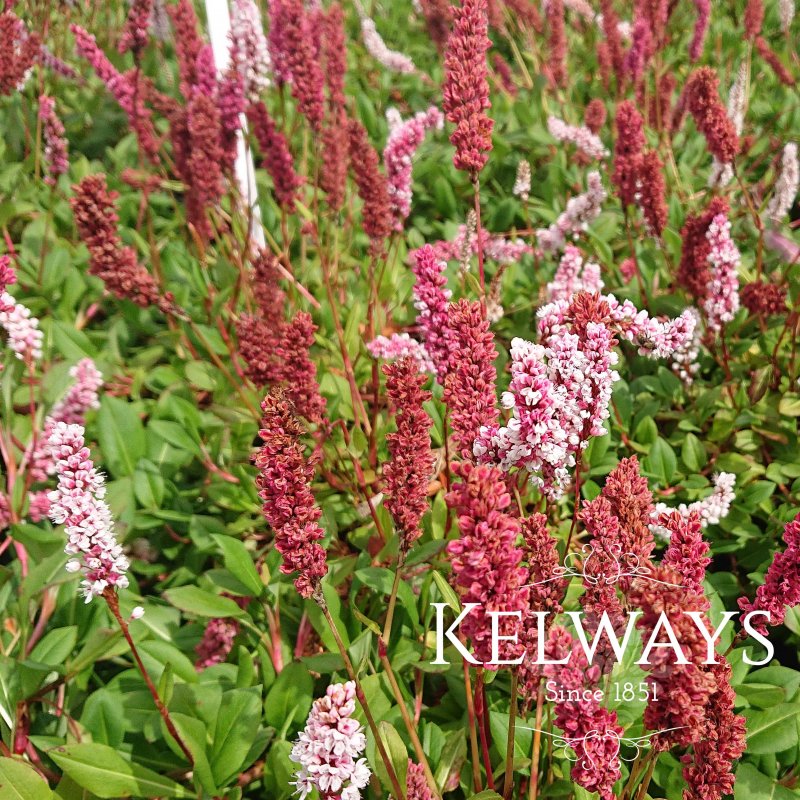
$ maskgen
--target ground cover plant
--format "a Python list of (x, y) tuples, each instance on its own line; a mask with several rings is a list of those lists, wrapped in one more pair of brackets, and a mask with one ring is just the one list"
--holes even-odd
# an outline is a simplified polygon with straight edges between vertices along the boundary
[(799, 322), (797, 28), (793, 1), (569, 0), (232, 1), (205, 5), (183, 0), (9, 2), (0, 13), (0, 253), (0, 464), (0, 798), (62, 798), (468, 798), (775, 799), (800, 797), (800, 605)]

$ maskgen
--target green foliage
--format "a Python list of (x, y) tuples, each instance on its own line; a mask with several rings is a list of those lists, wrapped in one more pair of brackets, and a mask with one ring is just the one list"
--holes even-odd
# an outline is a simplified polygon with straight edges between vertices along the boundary
[[(467, 696), (462, 660), (450, 645), (446, 665), (434, 664), (434, 602), (447, 603), (451, 622), (463, 604), (451, 582), (447, 543), (459, 536), (458, 520), (447, 504), (452, 419), (433, 380), (427, 411), (438, 468), (428, 487), (429, 510), (396, 582), (401, 541), (384, 499), (387, 438), (397, 427), (379, 367), (365, 346), (378, 333), (407, 332), (418, 338), (408, 253), (424, 243), (454, 239), (473, 205), (473, 184), (454, 168), (446, 132), (431, 132), (414, 157), (412, 215), (376, 261), (361, 225), (363, 205), (350, 180), (343, 210), (331, 210), (318, 183), (324, 145), (298, 112), (289, 86), (272, 86), (263, 94), (304, 180), (294, 212), (280, 208), (257, 152), (259, 201), (269, 251), (281, 259), (285, 319), (308, 310), (317, 326), (311, 354), (331, 425), (308, 426), (302, 441), (315, 466), (312, 490), (321, 510), (328, 569), (316, 600), (298, 596), (261, 511), (252, 456), (261, 442), (258, 409), (266, 388), (248, 379), (236, 322), (257, 307), (246, 216), (229, 190), (207, 212), (215, 234), (205, 242), (190, 213), (191, 179), (177, 171), (174, 131), (159, 105), (185, 110), (174, 42), (151, 39), (138, 60), (115, 52), (128, 3), (70, 4), (69, 11), (36, 1), (24, 20), (80, 77), (69, 79), (38, 63), (20, 91), (0, 97), (0, 227), (19, 279), (10, 292), (40, 320), (45, 357), (32, 368), (4, 350), (0, 387), (2, 457), (0, 575), (0, 800), (193, 797), (204, 800), (288, 799), (295, 791), (290, 753), (315, 699), (356, 670), (375, 728), (359, 702), (355, 715), (367, 732), (368, 798), (388, 798), (419, 756), (412, 727), (440, 793), (456, 800), (498, 800), (502, 795), (511, 712), (509, 670), (483, 674), (484, 696)], [(668, 216), (662, 237), (650, 236), (636, 208), (621, 209), (610, 182), (611, 161), (599, 166), (610, 198), (578, 242), (586, 257), (600, 264), (606, 291), (658, 318), (700, 303), (676, 282), (684, 222), (718, 192), (729, 199), (743, 285), (762, 278), (787, 290), (785, 313), (759, 316), (741, 308), (719, 337), (705, 331), (692, 383), (623, 340), (605, 435), (592, 438), (578, 465), (578, 490), (552, 503), (521, 478), (511, 487), (524, 516), (543, 508), (561, 556), (587, 542), (575, 505), (595, 498), (620, 459), (636, 454), (656, 500), (674, 508), (709, 496), (715, 472), (734, 473), (736, 498), (728, 516), (703, 530), (713, 560), (705, 577), (713, 620), (762, 584), (800, 497), (797, 323), (800, 266), (766, 247), (761, 213), (776, 183), (779, 148), (800, 129), (797, 99), (741, 36), (742, 2), (715, 4), (702, 62), (719, 68), (723, 100), (742, 61), (750, 67), (745, 150), (736, 160), (736, 180), (714, 192), (706, 187), (711, 158), (691, 119), (671, 131), (648, 119), (647, 140), (665, 162)], [(509, 93), (492, 67), (493, 152), (480, 177), (481, 226), (491, 234), (535, 244), (535, 229), (551, 224), (585, 185), (585, 161), (547, 132), (549, 114), (580, 125), (587, 102), (600, 97), (612, 117), (616, 100), (626, 96), (651, 101), (656, 76), (675, 75), (677, 96), (692, 67), (685, 53), (694, 18), (691, 3), (671, 4), (668, 43), (649, 65), (641, 90), (604, 83), (598, 59), (599, 26), (568, 9), (569, 85), (555, 90), (547, 78), (548, 40), (497, 2), (502, 19), (492, 21), (493, 52), (508, 62), (516, 92)], [(76, 576), (65, 570), (64, 529), (32, 515), (30, 490), (53, 487), (29, 481), (30, 451), (47, 415), (71, 386), (70, 366), (91, 357), (105, 378), (98, 405), (86, 414), (87, 444), (107, 479), (107, 500), (130, 563), (130, 586), (117, 594), (131, 642), (102, 598), (84, 604)], [(799, 796), (796, 771), (800, 758), (800, 609), (788, 610), (785, 625), (769, 631), (776, 650), (772, 664), (752, 670), (742, 659), (750, 645), (725, 632), (719, 650), (729, 647), (737, 710), (747, 721), (747, 749), (736, 769), (735, 800), (790, 800)], [(390, 74), (363, 48), (356, 11), (346, 7), (348, 113), (360, 119), (379, 153), (389, 134), (384, 112), (395, 104), (405, 117), (440, 102), (444, 68), (424, 18), (405, 1), (365, 4), (389, 44), (414, 58), (418, 73)], [(116, 194), (119, 236), (175, 305), (170, 313), (115, 297), (88, 268), (90, 255), (77, 233), (70, 205), (75, 181), (102, 171)], [(557, 266), (557, 256), (527, 253), (506, 266), (487, 258), (486, 277), (502, 315), (493, 322), (499, 394), (507, 388), (511, 339), (536, 339), (537, 313)], [(146, 161), (123, 110), (75, 51), (70, 21), (88, 27), (117, 68), (137, 74), (161, 142), (158, 164)], [(70, 170), (49, 187), (37, 109), (40, 91), (53, 96), (69, 142)], [(569, 749), (542, 738), (539, 797), (594, 797), (572, 781)], [(527, 790), (536, 722), (536, 696), (521, 702), (510, 755), (514, 797)], [(686, 787), (678, 748), (659, 757), (647, 796), (680, 800)], [(479, 296), (477, 258), (445, 273), (455, 298)], [(796, 75), (791, 36), (780, 36), (776, 4), (769, 5), (763, 34)], [(643, 736), (643, 701), (609, 701), (630, 736)], [(228, 638), (218, 663), (202, 664), (203, 636), (217, 625)], [(473, 766), (474, 700), (484, 698), (486, 751)], [(511, 192), (521, 159), (532, 164), (532, 189), (527, 203)], [(637, 684), (647, 676), (630, 655), (607, 680)], [(642, 279), (625, 280), (619, 265), (634, 257)], [(598, 134), (611, 149), (616, 137), (612, 118)], [(573, 583), (564, 605), (578, 609), (580, 588)], [(498, 791), (487, 790), (487, 759)], [(631, 775), (625, 761), (617, 795)]]

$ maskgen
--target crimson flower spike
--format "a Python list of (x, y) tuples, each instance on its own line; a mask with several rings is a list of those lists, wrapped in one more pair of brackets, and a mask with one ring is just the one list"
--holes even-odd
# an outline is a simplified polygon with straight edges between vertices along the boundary
[(454, 27), (448, 40), (445, 61), (446, 76), (443, 91), (446, 119), (457, 126), (449, 139), (456, 148), (454, 164), (457, 168), (468, 172), (474, 182), (487, 160), (492, 147), (491, 135), (494, 123), (485, 112), (491, 107), (487, 74), (486, 53), (491, 45), (487, 32), (488, 28), (486, 0), (464, 0), (462, 5), (453, 9)]

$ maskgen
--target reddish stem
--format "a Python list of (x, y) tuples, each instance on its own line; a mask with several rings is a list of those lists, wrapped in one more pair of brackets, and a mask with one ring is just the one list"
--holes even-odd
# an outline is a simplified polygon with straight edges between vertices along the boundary
[(476, 218), (477, 251), (479, 272), (479, 281), (481, 293), (481, 304), (484, 314), (486, 309), (485, 302), (485, 287), (484, 260), (481, 219), (480, 204), (480, 189), (479, 180), (476, 174), (473, 179), (474, 197), (474, 207)]
[(486, 712), (486, 707), (485, 686), (483, 673), (483, 669), (479, 667), (477, 670), (477, 677), (475, 689), (475, 711), (478, 724), (482, 754), (487, 777), (488, 788), (494, 791), (495, 789), (491, 760), (489, 750), (488, 714)]
[(119, 601), (116, 593), (111, 587), (107, 587), (102, 594), (112, 614), (117, 621), (128, 644), (137, 666), (154, 700), (156, 706), (169, 732), (184, 754), (190, 765), (194, 768), (194, 757), (180, 736), (171, 718), (168, 710), (159, 695), (157, 689), (149, 675), (140, 657), (135, 644), (131, 636), (127, 622), (121, 615), (119, 608)]

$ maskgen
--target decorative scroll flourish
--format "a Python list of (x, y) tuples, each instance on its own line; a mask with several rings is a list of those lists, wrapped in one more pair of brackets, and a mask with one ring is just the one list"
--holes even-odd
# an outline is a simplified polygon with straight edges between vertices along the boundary
[(614, 567), (611, 572), (591, 569), (588, 573), (587, 568), (591, 567), (593, 559), (597, 559), (594, 548), (588, 543), (581, 547), (582, 559), (577, 552), (568, 553), (565, 557), (562, 565), (556, 566), (551, 577), (526, 585), (531, 586), (542, 585), (554, 581), (572, 577), (579, 577), (586, 583), (592, 585), (604, 584), (611, 585), (616, 583), (623, 578), (643, 578), (664, 585), (680, 588), (679, 584), (670, 583), (653, 578), (651, 569), (641, 564), (638, 556), (630, 552), (622, 553), (619, 545), (612, 545), (607, 552), (613, 561)]
[[(593, 748), (587, 748), (587, 744), (591, 741), (612, 742), (614, 747), (610, 755), (611, 762), (610, 766), (620, 767), (620, 761), (632, 762), (645, 750), (652, 745), (651, 737), (687, 727), (681, 726), (651, 732), (639, 737), (630, 737), (620, 736), (615, 730), (591, 730), (581, 737), (571, 737), (526, 726), (518, 725), (517, 727), (553, 737), (553, 747), (572, 751), (566, 753), (566, 758), (575, 763), (580, 762), (580, 767), (588, 769), (595, 766)], [(620, 751), (623, 745), (632, 749), (632, 754), (625, 755)]]

